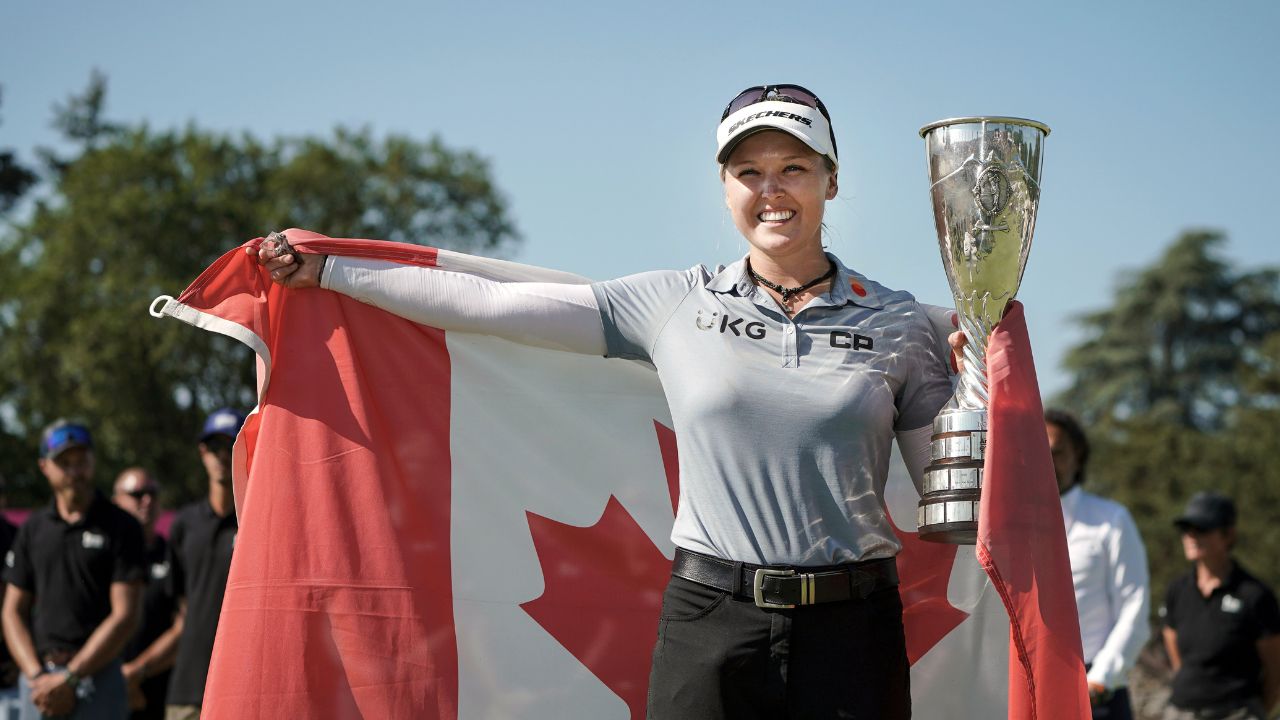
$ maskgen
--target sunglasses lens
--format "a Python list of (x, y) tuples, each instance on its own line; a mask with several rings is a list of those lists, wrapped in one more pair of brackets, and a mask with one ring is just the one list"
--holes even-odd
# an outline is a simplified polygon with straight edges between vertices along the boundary
[(758, 102), (763, 98), (765, 86), (756, 86), (743, 91), (728, 104), (722, 116), (722, 121), (730, 115), (748, 106)]
[(224, 452), (229, 452), (233, 449), (234, 442), (232, 438), (221, 435), (217, 435), (209, 438), (204, 441), (206, 448), (210, 451), (215, 453)]
[(804, 88), (797, 85), (780, 85), (775, 87), (777, 94), (811, 107), (817, 108), (819, 104), (818, 98), (811, 92)]
[(818, 109), (826, 116), (826, 111), (821, 102), (812, 92), (798, 85), (784, 84), (782, 85), (756, 86), (743, 91), (729, 103), (722, 116), (722, 121), (730, 115), (751, 105), (770, 100), (777, 100), (794, 102)]

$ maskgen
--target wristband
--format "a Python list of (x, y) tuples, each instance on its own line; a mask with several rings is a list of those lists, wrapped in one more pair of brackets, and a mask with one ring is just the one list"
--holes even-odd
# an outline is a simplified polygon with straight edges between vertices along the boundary
[(66, 672), (66, 680), (65, 684), (73, 689), (74, 694), (78, 701), (88, 701), (92, 699), (96, 690), (92, 677), (82, 677), (76, 673), (68, 669)]

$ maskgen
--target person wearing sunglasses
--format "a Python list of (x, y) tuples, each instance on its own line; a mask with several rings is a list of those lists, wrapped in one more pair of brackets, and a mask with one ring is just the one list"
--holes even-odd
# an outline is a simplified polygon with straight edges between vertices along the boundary
[(143, 591), (141, 622), (121, 656), (132, 720), (160, 720), (164, 717), (166, 692), (177, 643), (177, 634), (173, 629), (177, 602), (169, 585), (169, 545), (165, 538), (156, 532), (156, 523), (160, 513), (160, 484), (149, 471), (141, 467), (129, 467), (117, 476), (112, 499), (115, 504), (136, 518), (143, 528), (146, 546), (147, 581)]
[(54, 499), (47, 508), (35, 510), (21, 527), (6, 560), (4, 578), (7, 584), (1, 615), (7, 645), (20, 671), (20, 717), (68, 716), (73, 719), (118, 718), (126, 714), (126, 694), (119, 654), (137, 627), (139, 599), (144, 576), (143, 534), (137, 520), (110, 502), (94, 485), (95, 463), (93, 440), (87, 427), (60, 419), (43, 429), (38, 467), (49, 483)]
[[(952, 395), (945, 348), (927, 311), (907, 292), (892, 290), (858, 273), (822, 248), (824, 205), (838, 194), (839, 157), (828, 111), (815, 94), (797, 85), (762, 85), (742, 91), (724, 108), (716, 134), (716, 155), (726, 206), (750, 250), (727, 267), (648, 272), (590, 285), (496, 282), (459, 273), (359, 259), (296, 253), (278, 233), (248, 251), (286, 288), (324, 287), (446, 331), (480, 332), (536, 346), (649, 362), (657, 369), (676, 429), (680, 468), (680, 496), (672, 537), (677, 549), (651, 662), (649, 718), (847, 717), (886, 720), (910, 717), (909, 677), (895, 559), (900, 546), (883, 504), (891, 444), (896, 437), (918, 488), (928, 458), (932, 419)], [(962, 334), (950, 338), (952, 348), (963, 347)]]

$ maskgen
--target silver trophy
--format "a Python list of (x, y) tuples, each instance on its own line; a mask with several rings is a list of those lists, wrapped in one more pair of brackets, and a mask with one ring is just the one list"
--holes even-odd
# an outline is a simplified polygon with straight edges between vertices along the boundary
[(1019, 288), (1031, 243), (1039, 201), (1043, 143), (1050, 129), (1037, 121), (1008, 117), (962, 117), (934, 122), (919, 130), (926, 142), (933, 208), (942, 259), (956, 305), (960, 326), (969, 339), (954, 403), (939, 414), (933, 424), (931, 464), (925, 471), (923, 493), (918, 510), (918, 536), (931, 541), (973, 545), (976, 539), (987, 432), (988, 381), (985, 358), (989, 335)]

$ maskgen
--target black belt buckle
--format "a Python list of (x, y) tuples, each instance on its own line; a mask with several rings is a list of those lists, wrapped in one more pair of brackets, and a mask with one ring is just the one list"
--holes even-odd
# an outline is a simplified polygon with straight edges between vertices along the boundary
[(754, 602), (757, 607), (771, 609), (786, 609), (795, 608), (794, 604), (774, 603), (765, 600), (763, 594), (763, 583), (765, 578), (770, 576), (787, 577), (796, 575), (795, 571), (790, 569), (776, 569), (760, 568), (755, 571), (753, 585)]
[(798, 605), (811, 605), (816, 603), (816, 581), (814, 573), (798, 573), (793, 569), (774, 569), (762, 568), (755, 571), (753, 586), (754, 601), (757, 607), (773, 609), (785, 609), (794, 608), (798, 604), (771, 602), (764, 598), (764, 584), (767, 577), (777, 577), (781, 579), (779, 584), (780, 596), (785, 598), (788, 593), (781, 592), (786, 584), (792, 584), (791, 593), (794, 593), (794, 589), (798, 584), (799, 596)]

